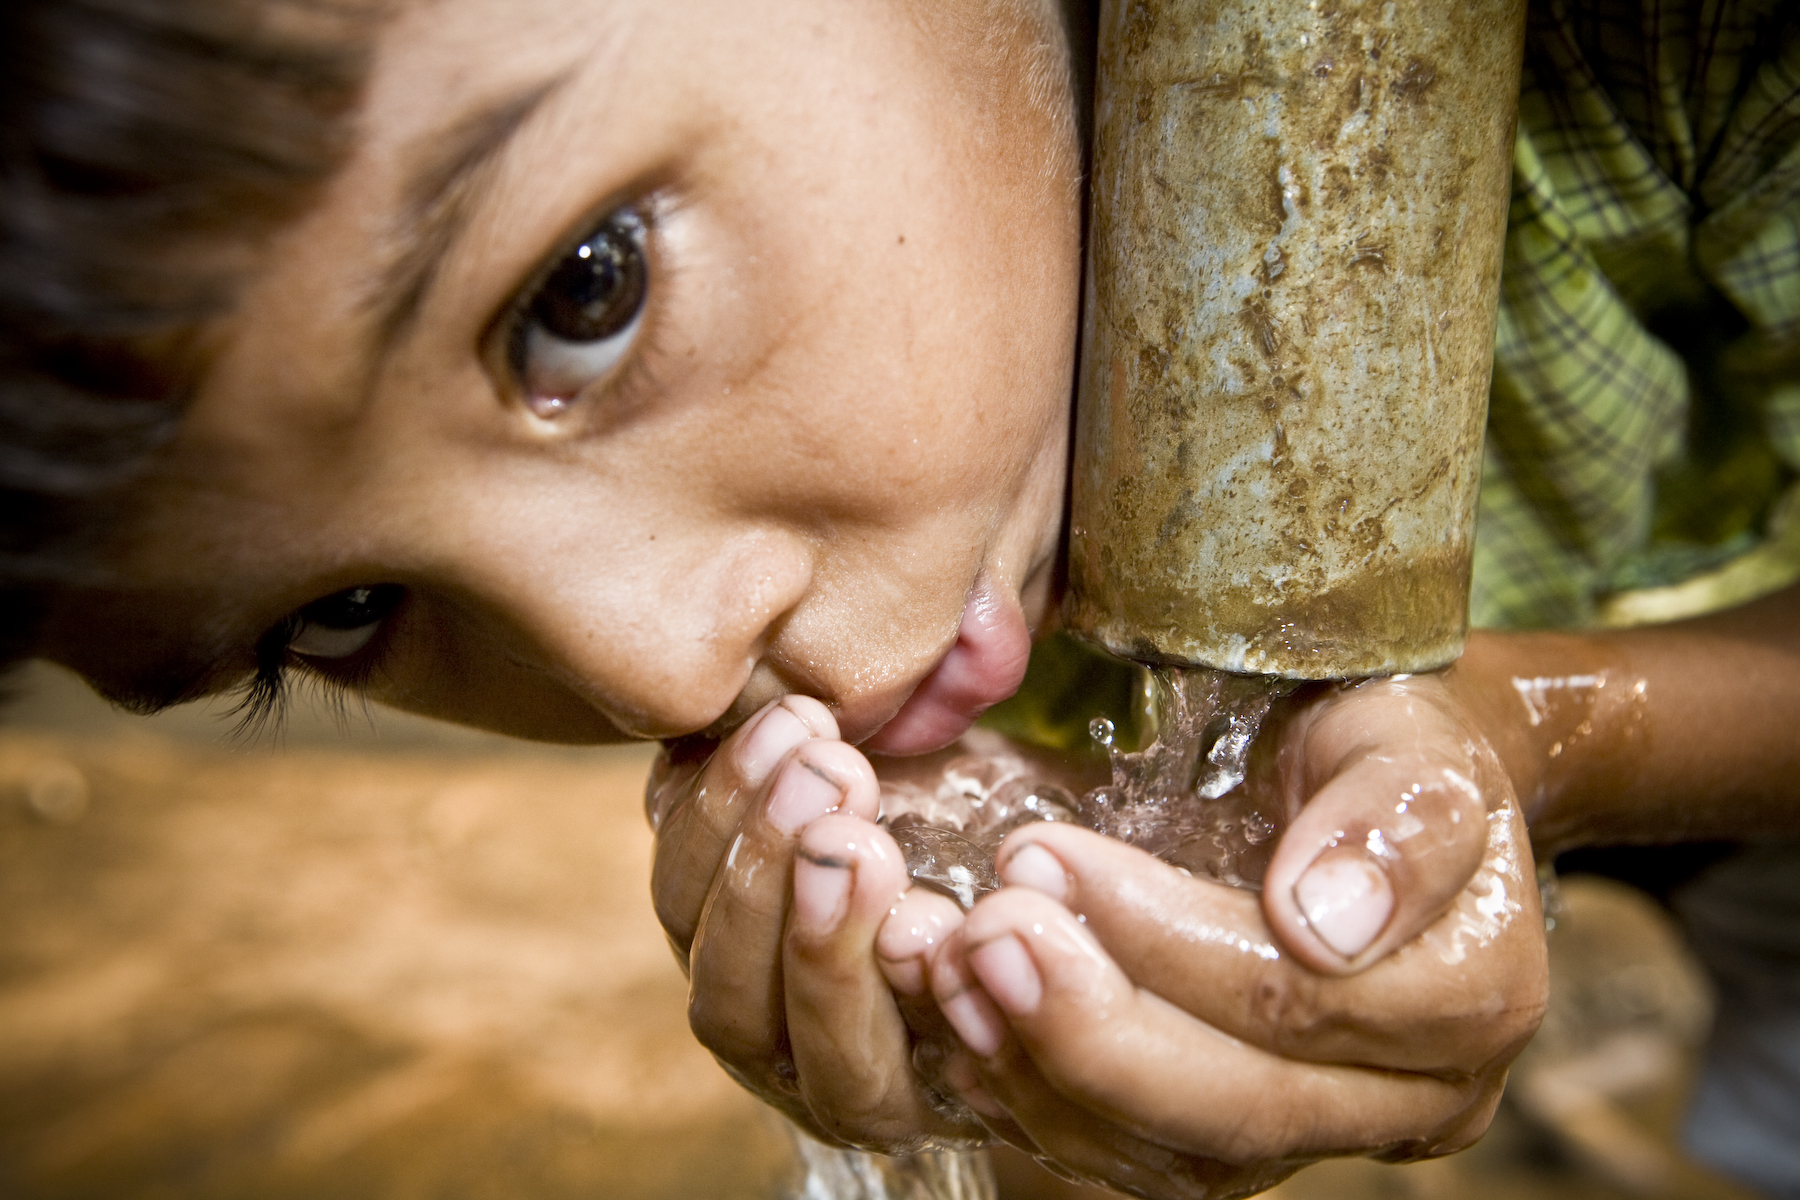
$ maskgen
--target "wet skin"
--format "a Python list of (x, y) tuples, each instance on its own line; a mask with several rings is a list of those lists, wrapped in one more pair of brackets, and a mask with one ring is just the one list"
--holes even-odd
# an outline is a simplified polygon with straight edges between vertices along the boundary
[[(703, 1041), (746, 1082), (820, 1135), (895, 1150), (927, 1138), (1004, 1139), (1086, 1178), (1154, 1196), (1218, 1195), (1262, 1188), (1316, 1157), (1354, 1151), (1408, 1158), (1460, 1148), (1485, 1130), (1510, 1061), (1536, 1026), (1545, 999), (1542, 924), (1522, 816), (1503, 766), (1438, 677), (1330, 689), (1287, 715), (1250, 786), (1272, 789), (1291, 816), (1260, 896), (1196, 880), (1132, 848), (1069, 826), (1039, 825), (1012, 834), (999, 853), (1004, 888), (964, 916), (947, 897), (907, 885), (898, 849), (873, 821), (877, 788), (868, 761), (830, 734), (823, 711), (791, 699), (769, 710), (704, 762), (665, 757), (649, 789), (659, 838), (653, 889), (659, 913), (693, 979), (691, 1015)], [(1347, 957), (1321, 938), (1300, 910), (1307, 867), (1347, 858), (1378, 874), (1388, 905), (1365, 945)], [(944, 1117), (911, 1071), (911, 1038), (948, 1028), (961, 1045), (946, 1078), (976, 1119)]]
[[(1800, 822), (1792, 780), (1800, 766), (1800, 588), (1734, 611), (1656, 629), (1593, 635), (1476, 634), (1462, 661), (1436, 676), (1369, 682), (1316, 696), (1286, 715), (1251, 785), (1274, 789), (1291, 816), (1259, 897), (1191, 879), (1131, 848), (1070, 827), (1038, 825), (1013, 834), (999, 854), (1004, 888), (965, 916), (944, 896), (905, 887), (896, 847), (868, 818), (873, 801), (867, 763), (812, 725), (751, 726), (706, 762), (664, 759), (649, 792), (658, 829), (657, 908), (694, 980), (696, 1031), (745, 1081), (825, 1137), (901, 1149), (924, 1136), (999, 1136), (1084, 1177), (1151, 1196), (1214, 1196), (1256, 1190), (1321, 1154), (1363, 1151), (1398, 1159), (1455, 1150), (1484, 1130), (1511, 1060), (1535, 1028), (1545, 997), (1543, 939), (1525, 820), (1551, 850), (1586, 842), (1791, 833)], [(947, 1075), (981, 1126), (945, 1120), (909, 1073), (907, 1024), (929, 1035), (949, 1025), (963, 1045)], [(1389, 896), (1383, 924), (1312, 921), (1304, 879), (1321, 863), (1340, 879), (1375, 878), (1352, 895)], [(768, 819), (798, 802), (773, 748), (840, 778), (843, 793), (811, 791), (807, 815), (831, 809), (795, 835)], [(1359, 928), (1373, 939), (1349, 957), (1321, 933)], [(764, 948), (760, 961), (730, 952), (748, 942)]]
[[(1016, 684), (1028, 636), (1054, 609), (1078, 275), (1077, 158), (1055, 22), (1015, 4), (444, 0), (403, 10), (386, 35), (351, 160), (319, 206), (275, 242), (238, 311), (205, 334), (211, 365), (190, 414), (111, 549), (106, 584), (61, 597), (48, 651), (118, 697), (146, 703), (230, 687), (274, 641), (275, 656), (411, 710), (540, 739), (725, 736), (709, 759), (670, 754), (651, 783), (657, 909), (692, 976), (695, 1032), (749, 1085), (825, 1136), (895, 1149), (932, 1136), (1007, 1137), (1088, 1174), (1156, 1195), (1216, 1194), (1263, 1184), (1322, 1152), (1435, 1153), (1477, 1136), (1544, 998), (1543, 958), (1523, 817), (1579, 841), (1591, 811), (1628, 826), (1631, 810), (1601, 778), (1623, 744), (1607, 718), (1548, 769), (1557, 721), (1578, 727), (1586, 707), (1531, 726), (1511, 678), (1587, 671), (1582, 647), (1495, 638), (1445, 676), (1331, 692), (1290, 716), (1265, 779), (1293, 813), (1261, 898), (1211, 886), (1069, 828), (1023, 831), (1004, 850), (1010, 887), (964, 918), (913, 892), (875, 815), (875, 768), (858, 747), (908, 753), (944, 744)], [(538, 296), (579, 246), (628, 257), (639, 229), (648, 284), (642, 304), (593, 338), (548, 343)], [(968, 1050), (952, 1066), (983, 1126), (939, 1115), (913, 1081), (907, 1026), (948, 1022)], [(1660, 731), (1667, 684), (1655, 644), (1634, 643), (1609, 669), (1650, 680), (1641, 725)], [(1657, 733), (1644, 770), (1701, 780), (1713, 748)], [(1749, 761), (1779, 763), (1762, 716), (1737, 723)], [(1728, 776), (1717, 810), (1794, 772)], [(1792, 642), (1758, 667), (1780, 714)], [(1730, 645), (1777, 645), (1792, 611)]]

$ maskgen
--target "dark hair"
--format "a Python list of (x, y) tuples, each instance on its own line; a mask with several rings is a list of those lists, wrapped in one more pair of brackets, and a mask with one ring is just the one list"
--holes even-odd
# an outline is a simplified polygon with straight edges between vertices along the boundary
[(30, 654), (53, 588), (89, 573), (88, 558), (148, 461), (171, 434), (201, 367), (197, 333), (226, 311), (269, 237), (301, 213), (345, 156), (380, 10), (373, 0), (3, 0), (0, 15), (0, 669)]

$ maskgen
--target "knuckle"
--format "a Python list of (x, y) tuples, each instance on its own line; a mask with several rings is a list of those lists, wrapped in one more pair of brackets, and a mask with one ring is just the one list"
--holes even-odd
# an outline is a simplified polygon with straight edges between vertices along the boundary
[(1110, 1020), (1075, 1020), (1031, 1036), (1030, 1058), (1057, 1091), (1088, 1108), (1104, 1111), (1117, 1108), (1120, 1098), (1139, 1093), (1141, 1081), (1138, 1074), (1141, 1064), (1130, 1054), (1121, 1054), (1121, 1043), (1111, 1029), (1112, 1022), (1135, 1023), (1135, 1015), (1114, 1010)]
[(689, 1008), (689, 1023), (696, 1040), (741, 1082), (760, 1093), (767, 1086), (762, 1082), (776, 1056), (769, 1039), (757, 1037), (747, 1030), (716, 1018), (710, 1005), (691, 1004)]
[(1096, 1052), (1107, 1048), (1096, 1046), (1090, 1036), (1078, 1031), (1065, 1034), (1057, 1030), (1057, 1035), (1047, 1038), (1034, 1056), (1041, 1071), (1060, 1092), (1092, 1108), (1116, 1091), (1114, 1076), (1118, 1061), (1117, 1055)]
[(1485, 1043), (1480, 1048), (1486, 1052), (1482, 1060), (1482, 1069), (1503, 1069), (1517, 1057), (1534, 1036), (1547, 1011), (1547, 999), (1526, 1001), (1508, 1007), (1498, 1020), (1491, 1023)]
[(683, 843), (692, 839), (695, 825), (712, 843), (723, 844), (734, 836), (740, 817), (740, 799), (745, 789), (735, 785), (727, 787), (704, 783), (692, 792), (680, 805), (680, 810), (686, 818)]
[(831, 1021), (837, 998), (860, 991), (870, 969), (868, 961), (846, 955), (835, 933), (809, 934), (796, 923), (790, 923), (784, 934), (784, 956), (788, 975), (785, 984), (789, 1004), (817, 1011), (820, 1020)]
[(1252, 1039), (1280, 1053), (1293, 1053), (1312, 1044), (1326, 1027), (1337, 1027), (1343, 1023), (1341, 1014), (1326, 1011), (1321, 1000), (1322, 980), (1287, 970), (1276, 970), (1259, 975), (1243, 993), (1240, 1020)]
[(911, 1116), (910, 1097), (897, 1097), (883, 1089), (871, 1094), (848, 1098), (836, 1095), (818, 1097), (809, 1091), (806, 1097), (817, 1121), (836, 1139), (851, 1146), (890, 1155), (910, 1153), (921, 1147), (926, 1139), (926, 1132)]

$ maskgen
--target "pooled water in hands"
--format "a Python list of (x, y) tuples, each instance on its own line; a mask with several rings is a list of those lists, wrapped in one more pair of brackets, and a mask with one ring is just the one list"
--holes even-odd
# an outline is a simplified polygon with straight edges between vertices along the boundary
[[(1276, 822), (1243, 787), (1252, 746), (1273, 705), (1297, 686), (1290, 680), (1196, 668), (1151, 668), (1155, 736), (1141, 751), (1118, 750), (1111, 721), (1096, 717), (1089, 733), (1109, 754), (1111, 779), (1080, 796), (1049, 779), (996, 735), (975, 731), (963, 740), (971, 752), (950, 762), (933, 786), (883, 781), (882, 820), (903, 850), (911, 879), (954, 897), (965, 910), (999, 885), (993, 856), (1011, 830), (1036, 821), (1068, 821), (1120, 839), (1198, 875), (1237, 887), (1258, 888), (1277, 832)], [(898, 1159), (811, 1143), (802, 1150), (808, 1172), (797, 1200), (992, 1200), (994, 1187), (984, 1152), (944, 1150)], [(947, 1105), (959, 1109), (933, 1068), (949, 1048), (922, 1042), (915, 1053), (915, 1067)]]
[(1111, 781), (1080, 796), (1049, 780), (996, 737), (970, 736), (971, 753), (951, 762), (933, 788), (907, 783), (883, 784), (883, 820), (903, 850), (913, 880), (954, 896), (965, 909), (998, 885), (993, 856), (1006, 835), (1019, 826), (1040, 820), (1072, 822), (1127, 842), (1190, 871), (1234, 886), (1258, 887), (1276, 829), (1274, 820), (1241, 788), (1255, 738), (1275, 702), (1294, 688), (1294, 681), (1198, 668), (1151, 668), (1156, 733), (1152, 741), (1138, 752), (1117, 749), (1111, 722), (1096, 717), (1089, 732), (1110, 755)]

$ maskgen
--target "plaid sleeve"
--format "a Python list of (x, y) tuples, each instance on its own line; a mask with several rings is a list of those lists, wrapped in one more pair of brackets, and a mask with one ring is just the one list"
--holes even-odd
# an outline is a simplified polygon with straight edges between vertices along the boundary
[(1472, 602), (1476, 625), (1569, 626), (1593, 623), (1601, 601), (1619, 590), (1664, 584), (1719, 566), (1756, 545), (1768, 513), (1800, 464), (1800, 140), (1800, 23), (1781, 0), (1590, 0), (1534, 4), (1530, 17), (1505, 255)]
[[(1476, 541), (1471, 616), (1477, 626), (1562, 627), (1663, 620), (1746, 600), (1800, 579), (1800, 255), (1800, 5), (1793, 0), (1531, 0)], [(1064, 638), (1040, 644), (1020, 696), (992, 711), (986, 723), (1028, 741), (1077, 750), (1086, 744), (1086, 721), (1098, 711), (1124, 726), (1140, 711), (1141, 682), (1123, 665), (1098, 661)]]

